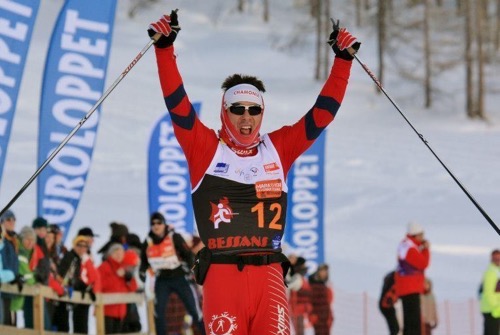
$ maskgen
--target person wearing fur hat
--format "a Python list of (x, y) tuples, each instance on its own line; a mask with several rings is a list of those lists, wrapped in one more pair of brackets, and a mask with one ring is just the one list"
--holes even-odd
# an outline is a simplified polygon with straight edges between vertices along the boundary
[[(282, 254), (282, 240), (285, 229), (287, 201), (287, 175), (295, 160), (308, 149), (334, 119), (346, 92), (353, 56), (360, 46), (356, 38), (345, 29), (335, 25), (328, 41), (336, 56), (328, 78), (312, 107), (296, 122), (266, 134), (260, 134), (264, 115), (267, 111), (264, 98), (265, 86), (261, 79), (251, 75), (239, 74), (230, 75), (223, 81), (220, 111), (221, 126), (219, 131), (210, 130), (198, 117), (190, 101), (177, 65), (174, 43), (180, 31), (177, 11), (173, 11), (168, 15), (164, 15), (157, 21), (150, 24), (147, 34), (155, 39), (155, 52), (163, 98), (171, 116), (174, 133), (186, 157), (191, 181), (193, 205), (199, 234), (206, 248), (200, 251), (200, 271), (196, 270), (198, 284), (203, 284), (204, 303), (203, 308), (206, 320), (226, 312), (238, 321), (238, 331), (245, 333), (275, 333), (277, 326), (282, 334), (290, 334), (289, 323), (276, 323), (273, 311), (282, 310), (287, 314), (286, 289), (284, 280), (277, 289), (266, 284), (276, 272), (282, 273), (289, 267), (287, 257)], [(246, 300), (241, 299), (242, 292), (252, 292), (267, 299), (252, 307), (244, 306)], [(273, 299), (277, 294), (282, 299)], [(207, 330), (214, 325), (208, 323)], [(249, 309), (253, 311), (249, 314), (245, 313)], [(248, 276), (256, 280), (247, 280)], [(257, 291), (256, 284), (261, 283)]]
[(193, 265), (194, 257), (190, 249), (182, 236), (174, 231), (173, 227), (167, 225), (164, 215), (158, 212), (154, 212), (150, 218), (150, 223), (151, 229), (142, 247), (140, 269), (140, 275), (143, 282), (146, 280), (146, 272), (150, 271), (155, 277), (154, 291), (156, 299), (155, 308), (155, 323), (157, 334), (165, 334), (167, 330), (165, 314), (169, 297), (171, 292), (175, 292), (183, 302), (187, 311), (192, 317), (195, 325), (203, 335), (205, 334), (205, 330), (197, 296), (193, 291), (190, 283), (186, 277), (192, 275), (191, 269)]
[(395, 275), (395, 283), (396, 295), (401, 299), (403, 308), (403, 335), (421, 335), (421, 311), (420, 294), (424, 293), (425, 289), (425, 271), (429, 265), (430, 259), (430, 246), (428, 241), (424, 237), (424, 228), (418, 223), (412, 221), (407, 224), (407, 232), (406, 236), (400, 243), (397, 249), (398, 264)]

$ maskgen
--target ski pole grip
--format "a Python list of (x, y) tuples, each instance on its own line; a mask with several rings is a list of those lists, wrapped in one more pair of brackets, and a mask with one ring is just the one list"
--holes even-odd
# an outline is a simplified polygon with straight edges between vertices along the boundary
[(357, 52), (358, 51), (351, 47), (348, 47), (347, 50), (348, 51), (350, 55), (354, 57), (354, 56)]

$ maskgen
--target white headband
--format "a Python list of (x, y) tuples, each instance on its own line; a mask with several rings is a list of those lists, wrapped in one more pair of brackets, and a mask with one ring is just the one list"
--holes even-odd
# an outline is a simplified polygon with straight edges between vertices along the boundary
[(228, 89), (224, 94), (224, 107), (227, 108), (233, 104), (244, 101), (251, 102), (259, 105), (263, 107), (264, 105), (262, 96), (260, 91), (254, 86), (250, 84), (239, 84)]

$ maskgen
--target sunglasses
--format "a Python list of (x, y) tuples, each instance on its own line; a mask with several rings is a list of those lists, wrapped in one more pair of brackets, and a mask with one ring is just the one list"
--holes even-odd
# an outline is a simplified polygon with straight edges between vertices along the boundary
[(77, 247), (86, 248), (88, 248), (88, 245), (86, 244), (76, 244)]
[(259, 105), (243, 106), (245, 105), (235, 105), (233, 104), (228, 108), (231, 113), (236, 115), (241, 116), (247, 111), (249, 115), (254, 116), (258, 115), (262, 113), (262, 107)]
[(163, 223), (162, 221), (158, 220), (153, 220), (151, 223), (151, 225), (162, 225)]

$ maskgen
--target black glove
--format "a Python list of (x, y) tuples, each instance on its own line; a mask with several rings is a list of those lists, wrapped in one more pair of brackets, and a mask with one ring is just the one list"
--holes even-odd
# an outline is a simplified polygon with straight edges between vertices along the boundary
[[(330, 44), (336, 56), (337, 57), (349, 61), (353, 59), (353, 55), (359, 50), (361, 43), (357, 41), (356, 37), (352, 36), (345, 28), (339, 28), (339, 22), (333, 24), (333, 30), (329, 37), (328, 44)], [(355, 52), (352, 54), (347, 50), (350, 48), (354, 49)]]
[(155, 34), (160, 33), (161, 37), (154, 43), (157, 48), (165, 48), (171, 46), (174, 42), (176, 38), (178, 33), (181, 29), (178, 22), (177, 10), (172, 10), (170, 15), (163, 15), (159, 20), (149, 25), (148, 34), (152, 39)]
[(146, 273), (144, 272), (139, 272), (139, 276), (140, 280), (144, 283), (146, 280)]
[(19, 293), (20, 292), (24, 289), (23, 288), (25, 281), (24, 276), (20, 274), (17, 274), (14, 280), (11, 281), (10, 284), (17, 284), (18, 288)]
[(86, 286), (80, 290), (81, 294), (81, 298), (82, 300), (84, 299), (86, 294), (88, 293), (89, 294), (89, 298), (94, 302), (96, 301), (96, 297), (94, 292), (93, 291), (92, 286)]
[(126, 282), (130, 282), (132, 280), (133, 276), (133, 271), (125, 271), (124, 278)]

